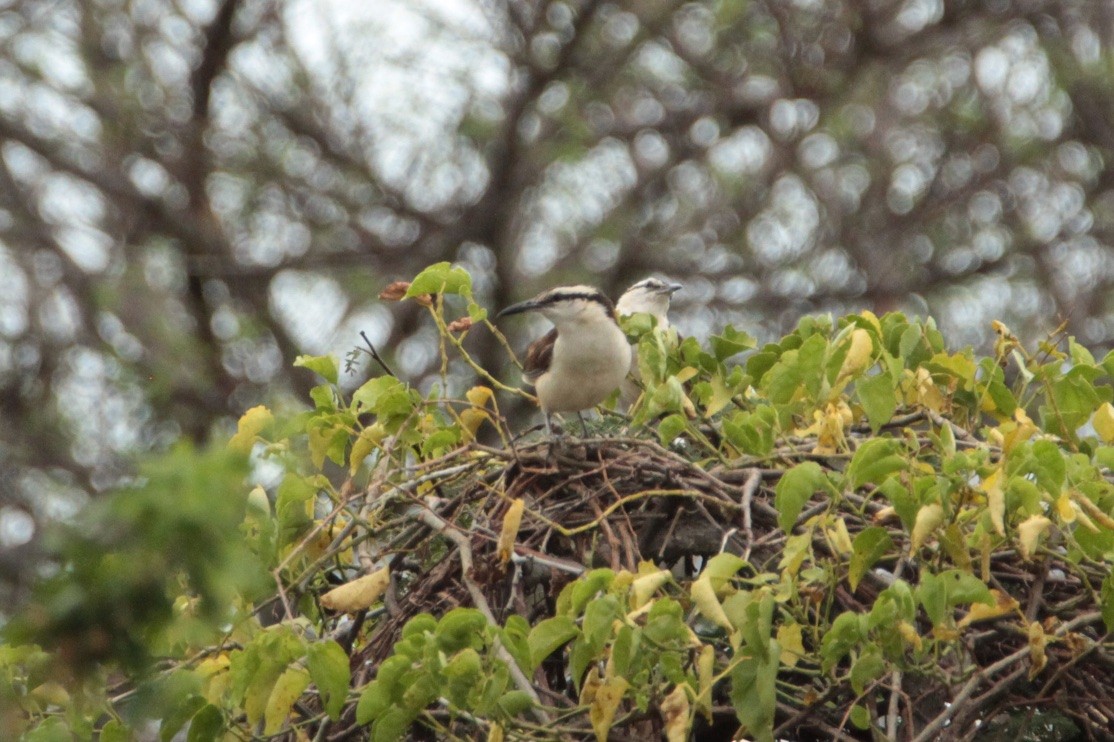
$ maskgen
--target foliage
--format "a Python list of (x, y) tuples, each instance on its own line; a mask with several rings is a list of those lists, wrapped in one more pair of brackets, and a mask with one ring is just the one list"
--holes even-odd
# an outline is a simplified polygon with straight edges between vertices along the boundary
[[(961, 738), (982, 724), (1019, 729), (1035, 709), (1071, 733), (1106, 730), (1114, 631), (1114, 409), (1106, 378), (1114, 373), (1114, 355), (1098, 360), (1071, 338), (1048, 339), (1033, 354), (1001, 324), (993, 357), (949, 349), (933, 322), (865, 312), (840, 319), (807, 318), (779, 341), (761, 346), (731, 326), (702, 343), (631, 319), (645, 392), (626, 416), (606, 411), (595, 438), (514, 439), (496, 401), (512, 391), (466, 354), (466, 335), (486, 332), (506, 344), (473, 299), (468, 273), (441, 263), (387, 296), (421, 303), (439, 333), (444, 379), (426, 395), (384, 371), (346, 395), (338, 385), (340, 365), (326, 356), (297, 360), (325, 381), (311, 391), (313, 409), (288, 417), (259, 406), (244, 413), (227, 452), (178, 449), (146, 470), (140, 483), (93, 507), (55, 546), (56, 573), (42, 581), (0, 648), (0, 730), (6, 738), (127, 737), (147, 720), (158, 719), (164, 740), (187, 727), (190, 740), (267, 736), (401, 740), (420, 727), (442, 738), (655, 737), (808, 737), (930, 739), (946, 728)], [(460, 398), (447, 395), (450, 358), (470, 364), (480, 381)], [(251, 487), (241, 463), (248, 451), (256, 469), (282, 470), (272, 485)]]

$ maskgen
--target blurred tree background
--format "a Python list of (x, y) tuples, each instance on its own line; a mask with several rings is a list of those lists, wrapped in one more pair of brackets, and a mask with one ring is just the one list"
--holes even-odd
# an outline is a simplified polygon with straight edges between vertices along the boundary
[[(1114, 4), (1073, 0), (673, 1), (379, 0), (373, 3), (248, 0), (6, 0), (0, 10), (0, 571), (14, 579), (26, 568), (39, 522), (70, 514), (89, 497), (121, 480), (135, 455), (184, 438), (200, 441), (254, 403), (297, 399), (313, 381), (290, 362), (299, 353), (347, 353), (365, 332), (404, 378), (420, 383), (436, 374), (435, 334), (414, 304), (384, 305), (375, 298), (384, 285), (440, 260), (457, 261), (476, 277), (477, 299), (493, 311), (551, 284), (590, 281), (615, 295), (646, 274), (662, 274), (686, 284), (674, 305), (681, 332), (699, 335), (730, 321), (765, 339), (809, 313), (896, 309), (935, 316), (954, 343), (987, 344), (995, 317), (1030, 342), (1062, 323), (1096, 353), (1114, 341), (1114, 181), (1106, 164), (1114, 154)], [(469, 339), (481, 360), (500, 361), (494, 339), (476, 331)]]

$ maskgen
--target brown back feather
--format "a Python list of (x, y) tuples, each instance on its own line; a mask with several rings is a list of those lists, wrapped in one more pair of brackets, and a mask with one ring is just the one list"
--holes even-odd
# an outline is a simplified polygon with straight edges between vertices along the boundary
[(553, 350), (558, 334), (556, 328), (552, 328), (550, 331), (534, 342), (527, 349), (523, 372), (525, 380), (532, 383), (545, 372), (549, 369), (552, 360)]

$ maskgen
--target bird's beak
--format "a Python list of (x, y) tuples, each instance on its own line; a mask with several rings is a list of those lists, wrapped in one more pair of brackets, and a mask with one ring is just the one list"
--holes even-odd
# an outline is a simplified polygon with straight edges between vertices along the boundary
[(683, 288), (682, 284), (676, 283), (668, 284), (666, 292), (671, 296)]
[(533, 310), (538, 306), (538, 302), (534, 299), (530, 299), (507, 307), (500, 311), (496, 316), (497, 319), (506, 316)]

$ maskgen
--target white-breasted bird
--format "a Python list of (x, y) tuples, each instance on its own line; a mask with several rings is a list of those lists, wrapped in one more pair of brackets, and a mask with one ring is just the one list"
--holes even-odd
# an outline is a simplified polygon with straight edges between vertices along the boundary
[(559, 412), (581, 412), (602, 402), (621, 384), (630, 369), (630, 346), (616, 319), (615, 308), (610, 299), (597, 289), (589, 286), (578, 285), (552, 288), (531, 299), (505, 308), (497, 317), (530, 311), (538, 311), (554, 324), (554, 328), (529, 346), (524, 363), (524, 379), (535, 387), (538, 400), (544, 415), (547, 433), (551, 435), (550, 415)]
[[(648, 277), (630, 286), (619, 299), (616, 305), (618, 316), (627, 316), (639, 313), (648, 313), (656, 319), (656, 329), (664, 330), (670, 327), (668, 312), (673, 294), (682, 288), (681, 284), (667, 282), (654, 277)], [(637, 347), (632, 347), (630, 351), (630, 374), (633, 378), (626, 378), (622, 381), (620, 400), (623, 405), (628, 408), (636, 401), (640, 393)]]

